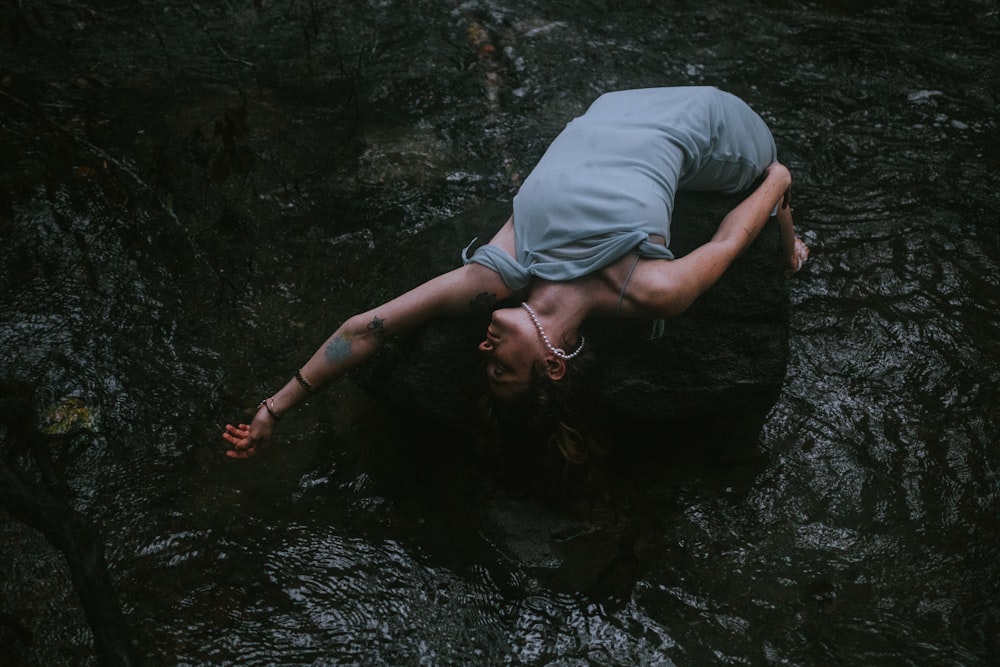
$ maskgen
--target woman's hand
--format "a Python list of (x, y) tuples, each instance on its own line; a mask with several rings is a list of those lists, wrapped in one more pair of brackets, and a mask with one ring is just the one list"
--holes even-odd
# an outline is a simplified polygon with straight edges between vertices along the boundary
[(769, 177), (778, 177), (787, 182), (781, 199), (777, 207), (776, 216), (780, 229), (781, 241), (786, 259), (786, 276), (790, 276), (800, 270), (807, 260), (809, 255), (809, 248), (795, 231), (790, 203), (792, 181), (790, 172), (781, 163), (773, 162), (766, 170)]
[(275, 420), (262, 404), (250, 424), (226, 425), (226, 429), (222, 436), (230, 446), (226, 453), (229, 457), (239, 459), (247, 459), (257, 454), (259, 450), (269, 443)]
[(789, 263), (786, 275), (790, 276), (800, 270), (807, 260), (810, 252), (809, 248), (800, 236), (795, 233), (793, 253), (789, 259)]

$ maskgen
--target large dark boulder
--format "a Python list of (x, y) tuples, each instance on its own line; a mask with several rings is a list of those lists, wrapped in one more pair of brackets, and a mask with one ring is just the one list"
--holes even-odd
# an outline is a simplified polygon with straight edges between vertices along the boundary
[[(667, 320), (661, 337), (650, 340), (650, 320), (590, 320), (585, 327), (588, 343), (600, 352), (606, 375), (603, 402), (612, 417), (631, 426), (685, 421), (704, 433), (754, 436), (777, 397), (785, 375), (788, 350), (788, 291), (782, 265), (777, 225), (769, 223), (750, 249), (732, 266), (725, 276), (681, 316)], [(474, 413), (474, 403), (483, 385), (476, 347), (485, 332), (486, 319), (440, 319), (390, 343), (353, 376), (362, 387), (396, 407), (409, 409), (447, 426), (465, 426)], [(368, 296), (371, 304), (383, 301), (439, 273), (460, 265), (460, 249), (475, 237), (485, 243), (509, 216), (509, 202), (485, 205), (422, 230), (399, 248), (374, 275), (384, 278)], [(709, 239), (726, 213), (740, 201), (740, 197), (683, 193), (676, 204), (671, 248), (678, 257)]]

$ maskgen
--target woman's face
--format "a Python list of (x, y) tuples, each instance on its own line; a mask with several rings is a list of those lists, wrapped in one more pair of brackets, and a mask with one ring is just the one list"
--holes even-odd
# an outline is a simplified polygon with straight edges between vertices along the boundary
[(544, 349), (532, 322), (526, 312), (520, 308), (505, 308), (494, 311), (491, 322), (487, 329), (486, 338), (479, 345), (479, 350), (486, 359), (486, 367), (487, 377), (492, 393), (501, 400), (509, 400), (521, 395), (529, 388), (533, 369), (536, 364), (543, 363)]

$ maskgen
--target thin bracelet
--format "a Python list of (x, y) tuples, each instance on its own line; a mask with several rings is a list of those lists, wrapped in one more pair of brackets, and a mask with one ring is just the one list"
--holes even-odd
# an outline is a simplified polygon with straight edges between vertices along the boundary
[(273, 397), (269, 397), (262, 400), (258, 405), (258, 411), (261, 406), (263, 406), (271, 417), (276, 421), (280, 421), (283, 417), (283, 415), (279, 415), (274, 411), (268, 401), (273, 401)]
[(295, 378), (299, 383), (310, 395), (313, 391), (313, 386), (303, 377), (301, 369), (296, 371)]

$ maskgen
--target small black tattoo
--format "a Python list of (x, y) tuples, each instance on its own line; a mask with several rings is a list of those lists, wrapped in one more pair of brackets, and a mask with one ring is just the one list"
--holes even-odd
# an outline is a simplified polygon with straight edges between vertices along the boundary
[(377, 339), (381, 339), (385, 332), (383, 324), (384, 320), (375, 316), (371, 322), (367, 325), (367, 329), (372, 332)]
[(470, 302), (470, 307), (473, 312), (488, 312), (492, 310), (497, 300), (496, 294), (487, 292), (482, 292), (474, 297)]

